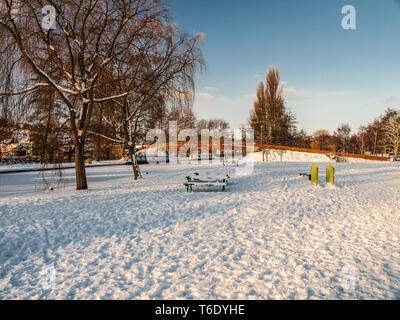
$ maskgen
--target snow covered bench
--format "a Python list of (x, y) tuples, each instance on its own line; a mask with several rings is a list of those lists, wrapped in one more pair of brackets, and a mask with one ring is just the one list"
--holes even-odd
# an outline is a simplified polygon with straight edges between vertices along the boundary
[(224, 160), (223, 162), (223, 166), (229, 166), (227, 167), (232, 166), (230, 167), (235, 166), (239, 166), (239, 159), (231, 159), (229, 160)]
[(208, 175), (204, 175), (202, 176), (197, 173), (192, 177), (190, 176), (185, 177), (186, 181), (184, 184), (186, 187), (187, 192), (192, 191), (193, 186), (215, 186), (222, 187), (222, 191), (225, 191), (227, 185), (230, 178), (229, 175), (228, 175), (221, 177), (215, 177)]

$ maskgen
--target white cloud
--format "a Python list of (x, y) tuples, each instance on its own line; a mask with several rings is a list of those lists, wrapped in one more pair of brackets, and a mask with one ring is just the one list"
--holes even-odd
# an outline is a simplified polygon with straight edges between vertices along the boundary
[(206, 34), (203, 32), (198, 32), (197, 31), (196, 36), (200, 43), (204, 43), (204, 42), (206, 38)]
[(341, 97), (348, 96), (352, 94), (352, 91), (348, 90), (345, 90), (343, 91), (322, 92), (318, 92), (311, 95), (315, 97), (330, 98), (336, 98)]
[(195, 95), (195, 100), (198, 101), (207, 101), (214, 100), (217, 98), (208, 93), (204, 92), (197, 92)]
[(211, 92), (215, 92), (219, 90), (218, 89), (214, 87), (204, 87), (204, 89)]
[(300, 91), (294, 88), (283, 88), (283, 97), (289, 100), (304, 100), (308, 98), (306, 94), (302, 91)]
[(244, 96), (237, 98), (236, 97), (233, 101), (234, 104), (240, 104), (249, 103), (251, 107), (256, 98), (257, 97), (253, 94), (245, 94)]
[(283, 94), (285, 98), (292, 101), (296, 101), (310, 99), (327, 98), (331, 99), (343, 97), (348, 96), (352, 94), (352, 91), (348, 90), (338, 91), (314, 92), (309, 92), (301, 90), (299, 90), (293, 87), (285, 87), (288, 83), (282, 80), (281, 84), (283, 88)]
[(254, 94), (244, 94), (243, 96), (230, 98), (226, 97), (218, 97), (214, 96), (209, 93), (205, 92), (197, 92), (195, 98), (195, 102), (194, 104), (196, 108), (204, 109), (205, 108), (217, 109), (226, 108), (230, 108), (228, 109), (246, 106), (250, 109), (252, 106), (255, 99), (256, 98)]
[(384, 100), (384, 103), (389, 105), (389, 107), (399, 107), (400, 103), (400, 98), (393, 96), (391, 97), (390, 97)]

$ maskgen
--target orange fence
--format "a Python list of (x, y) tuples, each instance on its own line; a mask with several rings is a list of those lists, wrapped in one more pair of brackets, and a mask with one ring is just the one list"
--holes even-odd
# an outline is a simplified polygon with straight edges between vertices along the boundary
[(340, 156), (347, 157), (357, 158), (369, 160), (384, 161), (390, 161), (390, 157), (380, 157), (376, 156), (362, 155), (358, 154), (344, 153), (335, 153)]

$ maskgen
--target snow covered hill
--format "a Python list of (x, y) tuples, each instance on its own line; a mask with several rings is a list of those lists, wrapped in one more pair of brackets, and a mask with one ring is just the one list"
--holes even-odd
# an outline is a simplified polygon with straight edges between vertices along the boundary
[(270, 162), (325, 162), (335, 162), (330, 159), (324, 154), (310, 153), (302, 152), (288, 151), (270, 150), (265, 154), (263, 159), (263, 152), (257, 152), (250, 156), (252, 160), (253, 158), (255, 162), (261, 162), (265, 161)]
[[(44, 191), (40, 175), (36, 173), (9, 174), (0, 176), (0, 299), (283, 299), (400, 299), (400, 166), (395, 163), (359, 163), (335, 164), (337, 186), (332, 188), (312, 186), (307, 179), (299, 178), (299, 172), (309, 172), (311, 164), (299, 162), (256, 163), (254, 172), (247, 176), (233, 177), (226, 192), (214, 192), (208, 189), (186, 193), (183, 184), (185, 176), (194, 172), (221, 173), (235, 173), (231, 167), (196, 165), (142, 166), (143, 181), (133, 182), (130, 166), (88, 168), (89, 191), (74, 191), (74, 170), (64, 170), (64, 183), (58, 187), (53, 177), (55, 192)], [(43, 272), (49, 265), (55, 269), (55, 285), (51, 289), (43, 287)], [(354, 287), (345, 285), (349, 276), (353, 277)], [(319, 163), (322, 174), (328, 163)]]
[[(286, 150), (282, 151), (278, 150), (270, 150), (263, 155), (263, 152), (257, 152), (250, 156), (251, 161), (260, 162), (266, 161), (267, 162), (313, 162), (311, 163), (320, 162), (337, 162), (329, 158), (326, 154), (312, 153), (293, 151)], [(355, 163), (373, 163), (371, 162), (381, 163), (381, 161), (362, 159), (358, 158), (346, 157), (346, 162)]]

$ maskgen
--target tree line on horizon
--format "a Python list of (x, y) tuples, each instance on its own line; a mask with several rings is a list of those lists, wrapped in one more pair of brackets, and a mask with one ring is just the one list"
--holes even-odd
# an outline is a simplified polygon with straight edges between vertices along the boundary
[(360, 127), (356, 133), (352, 133), (350, 125), (342, 123), (332, 134), (324, 129), (318, 130), (312, 134), (308, 134), (305, 130), (298, 130), (296, 118), (287, 106), (283, 94), (278, 67), (271, 67), (267, 72), (265, 83), (261, 81), (257, 87), (256, 98), (253, 108), (251, 109), (248, 124), (254, 130), (255, 142), (259, 144), (277, 145), (310, 149), (359, 154), (365, 154), (376, 155), (380, 154), (391, 155), (398, 158), (400, 149), (400, 111), (390, 108), (382, 115), (369, 124)]

